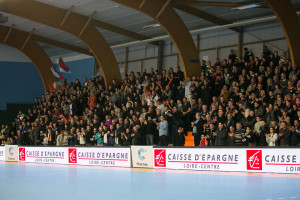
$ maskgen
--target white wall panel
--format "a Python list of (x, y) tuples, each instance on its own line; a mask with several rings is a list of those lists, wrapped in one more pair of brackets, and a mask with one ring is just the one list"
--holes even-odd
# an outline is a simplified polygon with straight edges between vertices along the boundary
[(118, 63), (120, 62), (124, 62), (125, 61), (126, 49), (124, 48), (125, 49), (121, 49), (118, 51), (114, 51), (114, 55)]
[(208, 33), (206, 33), (200, 34), (200, 49), (212, 48), (213, 47), (222, 46), (226, 45), (237, 44), (238, 42), (238, 34), (230, 30), (222, 30), (224, 31), (219, 31)]
[(215, 50), (210, 50), (208, 51), (200, 51), (200, 61), (202, 61), (204, 56), (208, 56), (208, 61), (212, 61), (210, 62), (214, 63), (217, 56), (217, 51)]
[(128, 59), (131, 60), (139, 59), (144, 58), (145, 54), (144, 56), (144, 48), (138, 47), (129, 47), (129, 50)]
[[(222, 48), (219, 49), (219, 57), (221, 62), (223, 59), (227, 59), (228, 61), (228, 57), (230, 53), (231, 48), (232, 49), (234, 50), (236, 55), (238, 54), (237, 48), (238, 50), (237, 45), (236, 47)], [(216, 62), (214, 61), (216, 60), (212, 61), (212, 63)]]
[(149, 72), (149, 69), (152, 68), (155, 70), (157, 69), (157, 59), (151, 59), (147, 60), (144, 60), (143, 63), (143, 68), (147, 69), (147, 72)]
[(146, 57), (150, 57), (157, 56), (158, 48), (157, 46), (149, 45), (150, 46), (145, 46), (144, 52), (145, 56)]
[(178, 51), (175, 44), (173, 42), (172, 44), (172, 53), (178, 53)]
[(119, 63), (118, 65), (120, 70), (121, 76), (121, 78), (125, 78), (125, 63)]
[(259, 57), (260, 59), (261, 54), (263, 51), (263, 43), (259, 43), (255, 44), (252, 44), (244, 46), (245, 47), (247, 47), (249, 51), (251, 51), (253, 53), (254, 57)]
[(283, 51), (287, 52), (288, 50), (288, 46), (286, 40), (277, 40), (279, 41), (274, 41), (266, 43), (267, 46), (270, 51), (275, 52), (273, 51), (278, 51), (280, 56)]
[(250, 42), (260, 40), (264, 40), (282, 37), (284, 37), (284, 33), (279, 23), (272, 23), (268, 24), (264, 24), (250, 27), (244, 29), (244, 42)]
[(176, 48), (172, 42), (170, 41), (165, 41), (164, 50), (163, 48), (164, 55), (167, 55), (172, 53), (174, 47), (175, 48)]
[(167, 56), (169, 57), (164, 57), (163, 65), (163, 69), (167, 70), (171, 67), (175, 70), (176, 70), (177, 64), (177, 56)]
[(135, 62), (132, 62), (128, 63), (128, 73), (130, 73), (132, 71), (136, 73), (136, 72), (140, 72), (141, 70), (141, 62), (139, 61)]

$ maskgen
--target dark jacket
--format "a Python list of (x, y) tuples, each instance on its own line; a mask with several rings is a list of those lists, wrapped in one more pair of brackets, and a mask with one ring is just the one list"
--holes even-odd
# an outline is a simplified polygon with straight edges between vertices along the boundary
[(279, 129), (279, 134), (283, 133), (282, 134), (284, 135), (280, 136), (279, 137), (280, 141), (280, 145), (289, 145), (290, 139), (290, 132), (288, 128), (284, 129)]
[(146, 134), (149, 135), (154, 135), (156, 130), (156, 124), (151, 120), (152, 121), (148, 121), (146, 127)]
[(222, 130), (218, 129), (216, 132), (217, 135), (215, 141), (215, 146), (224, 146), (226, 145), (227, 137), (227, 129), (225, 128), (220, 129)]

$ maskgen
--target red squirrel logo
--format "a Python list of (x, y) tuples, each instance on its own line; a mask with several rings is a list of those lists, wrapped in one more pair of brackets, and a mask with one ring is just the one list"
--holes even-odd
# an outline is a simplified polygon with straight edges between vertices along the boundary
[(69, 159), (69, 163), (77, 163), (77, 149), (75, 148), (69, 148), (68, 151)]
[(262, 150), (247, 150), (247, 170), (262, 170)]
[(166, 150), (164, 149), (154, 149), (154, 161), (155, 167), (166, 167)]
[(25, 161), (25, 148), (21, 148), (20, 146), (19, 151), (19, 161)]

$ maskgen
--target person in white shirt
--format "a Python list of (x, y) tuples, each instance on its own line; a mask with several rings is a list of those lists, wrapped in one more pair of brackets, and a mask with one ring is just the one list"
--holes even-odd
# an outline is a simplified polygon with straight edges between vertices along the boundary
[(188, 75), (185, 85), (185, 96), (190, 103), (192, 99), (191, 84), (190, 78)]
[(164, 103), (163, 105), (160, 99), (158, 100), (157, 101), (157, 110), (158, 108), (161, 112), (161, 114), (163, 114), (165, 110), (165, 108)]
[(275, 132), (273, 127), (270, 128), (270, 133), (267, 133), (266, 136), (266, 141), (268, 144), (268, 146), (276, 146), (276, 143), (278, 139), (278, 136), (276, 132)]

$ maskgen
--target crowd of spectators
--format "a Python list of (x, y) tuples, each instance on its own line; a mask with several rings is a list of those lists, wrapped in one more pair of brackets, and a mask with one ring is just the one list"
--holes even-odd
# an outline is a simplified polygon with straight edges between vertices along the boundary
[(209, 61), (201, 61), (202, 72), (200, 76), (185, 77), (179, 66), (175, 72), (172, 68), (160, 72), (152, 69), (148, 72), (144, 69), (141, 73), (129, 73), (121, 83), (114, 81), (106, 89), (103, 77), (97, 77), (89, 80), (85, 79), (83, 84), (78, 80), (68, 83), (66, 80), (51, 93), (47, 92), (39, 98), (35, 98), (34, 106), (25, 114), (20, 111), (10, 126), (2, 124), (0, 138), (2, 144), (65, 146), (81, 145), (114, 146), (142, 145), (183, 146), (188, 130), (193, 133), (195, 146), (300, 146), (300, 82), (299, 78), (300, 70), (287, 57), (284, 52), (280, 57), (276, 50), (273, 54), (265, 46), (260, 57), (254, 57), (252, 53), (245, 47), (243, 59), (236, 56), (234, 50), (231, 50), (228, 59), (221, 60), (217, 58), (214, 64)]

